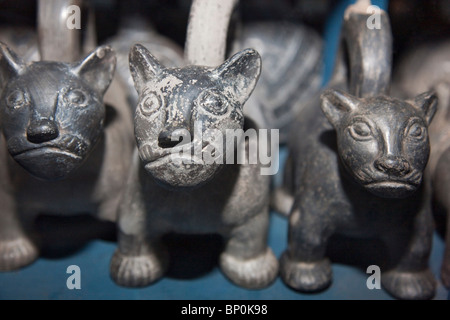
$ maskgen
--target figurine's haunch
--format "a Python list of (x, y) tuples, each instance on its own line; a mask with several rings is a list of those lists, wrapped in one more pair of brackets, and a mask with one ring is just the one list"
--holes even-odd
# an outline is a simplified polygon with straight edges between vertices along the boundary
[[(211, 135), (206, 134), (207, 129), (216, 129), (225, 135), (226, 129), (242, 129), (244, 124), (242, 107), (256, 85), (260, 73), (261, 59), (255, 50), (245, 50), (235, 55), (216, 68), (193, 66), (170, 69), (163, 67), (142, 45), (135, 45), (130, 54), (130, 68), (140, 97), (135, 117), (135, 132), (138, 148), (119, 213), (119, 247), (111, 260), (111, 276), (119, 284), (125, 286), (146, 286), (162, 277), (168, 266), (168, 252), (161, 240), (162, 236), (170, 232), (189, 234), (218, 233), (227, 241), (220, 259), (220, 265), (224, 273), (235, 283), (247, 288), (262, 288), (272, 283), (278, 272), (278, 261), (266, 244), (269, 220), (268, 209), (269, 177), (260, 175), (260, 165), (218, 164), (207, 164), (200, 158), (189, 161), (173, 152), (179, 141), (171, 136), (182, 130), (191, 134), (192, 141), (183, 145), (190, 151), (199, 146), (202, 154), (211, 147), (217, 150), (216, 156), (223, 154)], [(194, 122), (201, 122), (204, 134), (201, 141), (194, 129)]]
[(389, 264), (382, 267), (381, 281), (386, 290), (395, 297), (409, 299), (431, 298), (435, 291), (435, 280), (427, 265), (432, 243), (433, 224), (427, 187), (421, 184), (430, 149), (427, 128), (435, 112), (437, 100), (435, 95), (430, 93), (421, 94), (411, 101), (393, 99), (383, 95), (367, 98), (357, 98), (342, 91), (330, 89), (321, 94), (322, 113), (318, 105), (312, 104), (301, 113), (295, 131), (291, 136), (290, 155), (286, 170), (294, 200), (289, 219), (289, 245), (281, 260), (281, 274), (284, 281), (292, 288), (303, 291), (315, 291), (324, 289), (331, 283), (332, 275), (330, 262), (325, 253), (329, 238), (334, 234), (358, 237), (380, 237), (386, 243)]
[(113, 107), (104, 105), (103, 97), (113, 78), (116, 60), (114, 52), (108, 47), (100, 47), (79, 62), (67, 63), (44, 61), (25, 63), (3, 44), (0, 44), (0, 79), (2, 88), (0, 104), (0, 113), (2, 133), (0, 137), (0, 202), (2, 206), (0, 213), (0, 270), (14, 270), (31, 262), (38, 256), (38, 246), (34, 238), (33, 223), (36, 215), (41, 213), (62, 215), (91, 213), (97, 217), (115, 221), (119, 195), (128, 170), (132, 149), (132, 121), (124, 93), (121, 101), (117, 94)]

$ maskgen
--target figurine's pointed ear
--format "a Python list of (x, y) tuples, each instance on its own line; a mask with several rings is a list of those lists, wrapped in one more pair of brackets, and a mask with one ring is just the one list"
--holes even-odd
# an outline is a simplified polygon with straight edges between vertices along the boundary
[(424, 117), (428, 124), (430, 124), (437, 109), (438, 101), (438, 97), (435, 91), (430, 91), (423, 93), (415, 97), (412, 103), (424, 113)]
[(238, 101), (242, 106), (250, 96), (256, 85), (261, 72), (261, 65), (262, 63), (261, 58), (258, 52), (252, 49), (247, 49), (237, 53), (227, 60), (217, 68), (213, 70), (213, 74), (218, 77), (223, 84), (225, 91), (231, 91), (231, 93)]
[(0, 42), (0, 88), (12, 77), (18, 74), (25, 68), (25, 64), (22, 59), (21, 59), (10, 49), (4, 43)]
[(130, 71), (134, 81), (135, 87), (138, 93), (142, 91), (148, 81), (149, 81), (156, 75), (161, 72), (164, 68), (156, 58), (143, 46), (139, 44), (135, 44), (132, 48), (129, 55), (129, 61)]
[(357, 108), (359, 102), (357, 98), (351, 95), (340, 90), (328, 89), (322, 93), (321, 98), (321, 107), (325, 115), (332, 125), (336, 127), (340, 121), (343, 115)]
[(80, 77), (84, 79), (89, 85), (102, 95), (106, 92), (113, 78), (116, 64), (116, 58), (114, 50), (108, 46), (102, 46), (92, 52), (83, 59), (72, 66), (72, 71)]

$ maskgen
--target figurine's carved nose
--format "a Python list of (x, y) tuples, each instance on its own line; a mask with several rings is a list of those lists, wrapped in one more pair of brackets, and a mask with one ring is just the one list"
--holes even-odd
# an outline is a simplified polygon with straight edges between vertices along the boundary
[(376, 169), (384, 173), (395, 176), (400, 177), (404, 176), (410, 172), (411, 172), (411, 168), (409, 163), (406, 159), (402, 157), (392, 156), (388, 156), (386, 157), (382, 157), (376, 160), (374, 164)]
[(174, 133), (175, 130), (170, 130), (164, 129), (166, 130), (161, 131), (158, 137), (158, 143), (159, 147), (164, 148), (172, 148), (176, 146), (182, 141), (182, 137)]
[(53, 121), (46, 119), (40, 119), (42, 120), (32, 121), (27, 129), (27, 138), (30, 142), (35, 143), (41, 143), (53, 140), (59, 136), (59, 132), (57, 126)]

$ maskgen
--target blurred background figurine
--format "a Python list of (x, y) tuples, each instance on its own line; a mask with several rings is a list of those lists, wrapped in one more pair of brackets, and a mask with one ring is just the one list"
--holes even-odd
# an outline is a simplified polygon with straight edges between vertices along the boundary
[[(439, 100), (438, 110), (435, 119), (429, 129), (431, 149), (430, 159), (427, 171), (433, 191), (433, 207), (439, 230), (446, 229), (446, 245), (441, 272), (442, 280), (445, 286), (450, 287), (450, 221), (449, 217), (450, 213), (450, 169), (449, 165), (450, 149), (450, 47), (450, 41), (441, 41), (436, 43), (422, 45), (405, 56), (399, 65), (395, 79), (397, 94), (401, 96), (412, 95), (422, 91), (434, 89), (437, 93)], [(440, 221), (447, 219), (447, 227), (440, 228)]]

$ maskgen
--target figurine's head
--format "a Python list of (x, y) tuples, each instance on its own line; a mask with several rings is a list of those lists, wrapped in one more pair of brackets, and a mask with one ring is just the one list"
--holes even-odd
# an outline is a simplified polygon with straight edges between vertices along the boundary
[(100, 47), (79, 62), (71, 63), (40, 61), (26, 64), (4, 44), (0, 43), (0, 84), (2, 88), (0, 104), (0, 118), (2, 130), (6, 140), (9, 152), (18, 163), (34, 176), (48, 180), (62, 179), (81, 165), (101, 135), (105, 116), (105, 108), (103, 104), (103, 96), (112, 79), (115, 67), (115, 54), (109, 47)]
[(248, 49), (238, 53), (216, 68), (193, 66), (181, 68), (165, 68), (142, 45), (135, 45), (130, 52), (130, 68), (139, 97), (135, 118), (135, 133), (140, 156), (148, 172), (158, 181), (165, 185), (176, 187), (191, 187), (199, 185), (211, 179), (225, 161), (204, 161), (212, 156), (225, 158), (226, 142), (216, 136), (219, 132), (224, 138), (227, 129), (242, 129), (244, 124), (243, 105), (250, 95), (256, 84), (261, 70), (261, 59), (256, 51)]
[(322, 94), (322, 110), (336, 130), (339, 156), (345, 168), (356, 181), (366, 189), (377, 196), (389, 198), (402, 198), (410, 195), (417, 190), (421, 183), (424, 170), (428, 160), (430, 148), (428, 136), (428, 127), (436, 110), (437, 98), (435, 94), (430, 92), (421, 94), (411, 101), (404, 101), (383, 96), (361, 99), (341, 91), (329, 89)]

